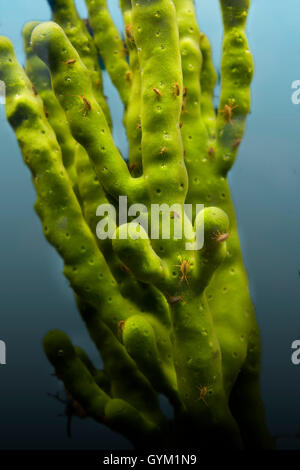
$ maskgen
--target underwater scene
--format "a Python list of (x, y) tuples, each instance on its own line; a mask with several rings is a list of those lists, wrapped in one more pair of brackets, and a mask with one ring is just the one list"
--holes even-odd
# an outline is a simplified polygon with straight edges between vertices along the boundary
[(153, 449), (300, 450), (300, 135), (300, 3), (296, 0), (95, 0), (0, 0), (0, 211), (1, 215), (0, 274), (0, 450), (147, 450)]

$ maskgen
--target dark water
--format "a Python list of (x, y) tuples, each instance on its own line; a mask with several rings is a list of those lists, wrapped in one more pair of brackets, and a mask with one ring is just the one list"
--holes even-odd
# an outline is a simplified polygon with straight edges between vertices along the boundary
[[(300, 442), (295, 437), (300, 429), (300, 366), (291, 365), (291, 344), (294, 339), (300, 339), (300, 237), (299, 203), (300, 199), (300, 107), (291, 103), (291, 82), (300, 78), (300, 35), (298, 23), (300, 4), (298, 0), (253, 0), (248, 27), (250, 45), (255, 58), (256, 72), (252, 88), (253, 103), (245, 138), (241, 147), (239, 157), (230, 176), (231, 187), (236, 207), (245, 262), (250, 276), (251, 290), (262, 335), (263, 357), (261, 386), (269, 425), (273, 435), (286, 436), (278, 440), (278, 448), (300, 448)], [(125, 448), (128, 444), (125, 439), (90, 421), (73, 420), (73, 439), (67, 439), (65, 418), (56, 416), (63, 412), (63, 406), (46, 393), (56, 393), (60, 388), (42, 352), (41, 339), (50, 328), (59, 328), (67, 331), (74, 343), (82, 345), (97, 364), (97, 354), (86, 333), (75, 307), (71, 291), (61, 273), (62, 265), (54, 251), (43, 238), (40, 223), (32, 208), (35, 198), (28, 170), (24, 166), (13, 133), (5, 121), (3, 106), (0, 105), (0, 140), (1, 144), (0, 199), (1, 228), (0, 263), (0, 338), (7, 343), (7, 366), (0, 366), (0, 449), (20, 448), (29, 449), (54, 448)], [(49, 19), (50, 13), (46, 0), (0, 0), (0, 34), (9, 36), (13, 40), (19, 60), (23, 61), (21, 29), (25, 21)], [(221, 25), (217, 0), (202, 0), (197, 2), (201, 27), (212, 39), (216, 64), (220, 57)], [(106, 77), (106, 92), (114, 112), (115, 138), (120, 148), (126, 153), (126, 140), (121, 126), (122, 114), (118, 96)], [(116, 8), (118, 0), (112, 0), (112, 9), (117, 22), (122, 23)], [(83, 2), (77, 2), (83, 12)]]

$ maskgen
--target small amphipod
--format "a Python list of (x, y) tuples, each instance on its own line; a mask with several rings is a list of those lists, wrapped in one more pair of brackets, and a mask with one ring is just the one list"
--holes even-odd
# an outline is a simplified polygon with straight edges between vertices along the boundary
[(63, 62), (67, 65), (70, 65), (75, 63), (76, 61), (76, 59), (72, 58), (70, 59), (69, 59), (65, 62)]
[(238, 107), (238, 105), (233, 105), (233, 101), (232, 100), (231, 104), (225, 104), (223, 110), (218, 111), (222, 114), (224, 114), (224, 117), (227, 123), (229, 123), (232, 125), (233, 125), (232, 120), (232, 115), (233, 115), (232, 111)]
[(199, 386), (200, 394), (198, 398), (198, 401), (203, 401), (206, 406), (208, 406), (207, 402), (205, 398), (208, 393), (212, 392), (212, 387), (209, 385)]
[(174, 95), (178, 97), (179, 95), (180, 97), (180, 87), (177, 81), (174, 86)]
[(217, 242), (221, 243), (226, 241), (230, 236), (230, 234), (229, 233), (225, 233), (219, 234), (221, 233), (216, 233), (218, 234), (215, 234), (214, 238)]
[(157, 96), (160, 97), (162, 96), (162, 92), (157, 88), (153, 87), (155, 88), (152, 88), (152, 89)]
[(79, 95), (79, 97), (83, 102), (83, 106), (84, 116), (86, 116), (87, 115), (90, 110), (91, 112), (92, 106), (91, 104), (85, 96), (83, 93), (83, 95)]
[(183, 259), (179, 265), (175, 265), (177, 268), (178, 266), (181, 274), (180, 281), (181, 282), (186, 281), (187, 284), (189, 284), (188, 277), (188, 272), (191, 266), (191, 265), (188, 260), (184, 259)]

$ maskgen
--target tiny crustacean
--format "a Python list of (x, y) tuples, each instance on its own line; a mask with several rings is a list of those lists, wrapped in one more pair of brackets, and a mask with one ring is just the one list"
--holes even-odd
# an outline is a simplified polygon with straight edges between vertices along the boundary
[(54, 398), (65, 406), (65, 410), (63, 414), (59, 414), (59, 416), (67, 417), (67, 434), (70, 439), (72, 436), (71, 428), (72, 422), (72, 418), (77, 417), (83, 419), (87, 417), (87, 414), (80, 404), (79, 404), (65, 388), (66, 398), (62, 398), (58, 392), (55, 394), (48, 393), (48, 396)]
[(90, 102), (85, 96), (84, 94), (82, 95), (77, 96), (82, 100), (83, 104), (83, 115), (86, 116), (91, 111), (92, 107), (91, 103)]
[(180, 96), (180, 87), (177, 81), (174, 86), (174, 94), (176, 97)]
[(152, 89), (157, 96), (160, 97), (162, 96), (162, 93), (158, 88), (154, 87)]
[(122, 337), (125, 326), (125, 322), (125, 321), (123, 320), (119, 321), (117, 327), (117, 331), (118, 337), (119, 337), (121, 341), (122, 339)]
[(132, 25), (128, 24), (125, 29), (125, 32), (128, 39), (130, 43), (130, 44), (134, 44), (134, 40), (133, 29)]
[(188, 277), (188, 272), (190, 269), (191, 265), (189, 261), (185, 259), (182, 259), (178, 265), (174, 265), (177, 267), (179, 267), (181, 275), (180, 280), (180, 282), (186, 281), (187, 284), (189, 284)]
[(71, 58), (69, 59), (65, 62), (63, 62), (67, 65), (70, 65), (76, 63), (76, 59), (75, 58)]
[(228, 232), (224, 233), (216, 232), (213, 237), (217, 242), (222, 243), (226, 241), (230, 236), (230, 234)]
[(227, 123), (231, 123), (229, 124), (233, 125), (232, 119), (233, 115), (232, 111), (238, 107), (238, 105), (234, 105), (232, 100), (230, 104), (225, 104), (224, 108), (218, 112), (222, 113), (220, 114), (224, 114), (224, 117)]
[(200, 384), (199, 389), (200, 393), (198, 399), (198, 401), (203, 401), (203, 402), (207, 407), (208, 405), (206, 399), (207, 394), (211, 393), (212, 391), (213, 390), (211, 385), (207, 385), (201, 386)]
[(183, 301), (184, 300), (183, 296), (172, 296), (168, 298), (168, 301), (169, 305), (174, 305), (178, 303)]

